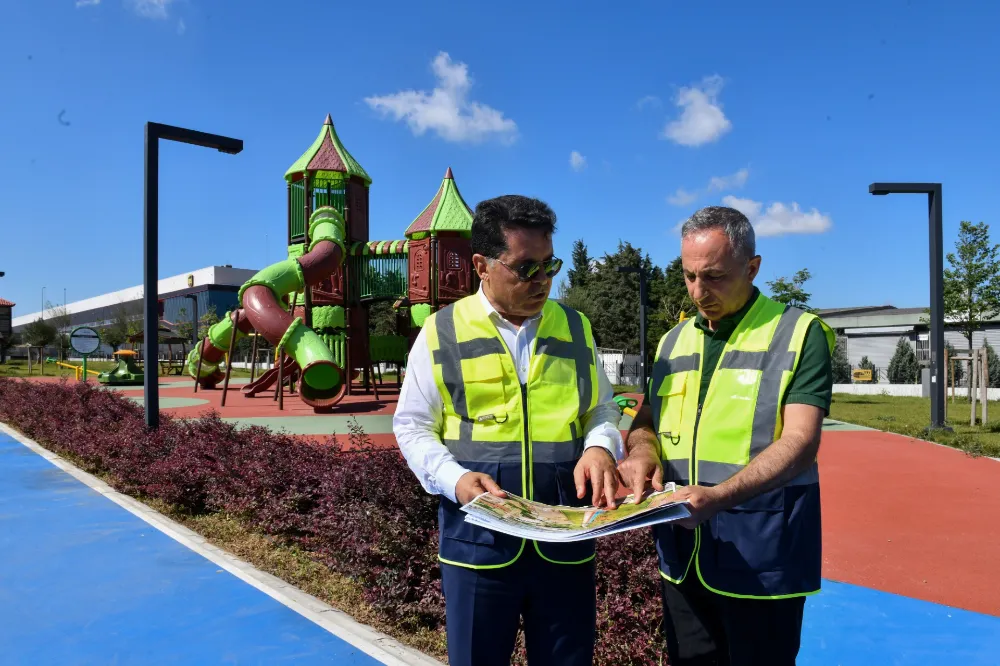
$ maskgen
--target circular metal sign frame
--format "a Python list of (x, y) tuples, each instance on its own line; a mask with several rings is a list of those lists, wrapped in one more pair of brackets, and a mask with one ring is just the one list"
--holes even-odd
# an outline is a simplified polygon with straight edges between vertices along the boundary
[[(72, 349), (78, 353), (85, 355), (92, 354), (100, 348), (101, 342), (99, 333), (91, 327), (87, 326), (81, 326), (73, 330), (70, 336), (70, 345)], [(87, 347), (93, 345), (91, 349)]]

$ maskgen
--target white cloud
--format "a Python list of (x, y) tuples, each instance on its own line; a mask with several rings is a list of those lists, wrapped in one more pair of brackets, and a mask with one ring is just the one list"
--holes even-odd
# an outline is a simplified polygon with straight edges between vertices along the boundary
[(469, 74), (467, 65), (461, 62), (453, 63), (448, 53), (440, 51), (431, 65), (438, 85), (431, 91), (404, 90), (391, 95), (366, 97), (364, 101), (373, 109), (379, 111), (383, 116), (392, 115), (395, 121), (405, 120), (415, 135), (420, 136), (430, 129), (447, 141), (475, 143), (494, 136), (505, 142), (513, 141), (517, 131), (516, 123), (498, 110), (467, 98), (473, 82)]
[(736, 209), (745, 214), (754, 226), (757, 235), (764, 237), (769, 236), (779, 236), (791, 234), (817, 234), (826, 232), (832, 225), (832, 220), (829, 215), (820, 213), (815, 207), (808, 211), (801, 210), (798, 203), (792, 201), (791, 205), (780, 202), (773, 202), (765, 210), (762, 203), (749, 199), (735, 197), (730, 195), (723, 198), (722, 203)]
[(743, 187), (747, 181), (749, 176), (749, 172), (748, 168), (743, 168), (733, 174), (719, 177), (717, 176), (711, 178), (707, 189), (708, 192), (736, 189)]
[(658, 97), (654, 95), (648, 95), (638, 100), (636, 104), (637, 108), (641, 110), (647, 106), (650, 106), (658, 108), (662, 106), (662, 100)]
[(174, 0), (128, 0), (128, 2), (136, 13), (142, 17), (156, 19), (164, 19), (168, 18), (168, 7), (172, 4)]
[(576, 171), (581, 171), (585, 169), (587, 165), (587, 158), (577, 151), (572, 151), (569, 160), (570, 166)]
[(181, 35), (185, 34), (186, 30), (186, 25), (182, 18), (178, 23), (177, 27), (177, 31), (179, 35)]
[(731, 129), (732, 124), (725, 116), (718, 100), (723, 84), (722, 78), (717, 75), (704, 78), (700, 85), (681, 88), (675, 104), (682, 109), (680, 117), (668, 123), (663, 132), (663, 137), (681, 145), (693, 147), (716, 141)]
[(75, 5), (78, 8), (86, 7), (91, 6), (96, 6), (100, 4), (101, 0), (76, 0)]
[(682, 188), (678, 188), (674, 194), (668, 197), (668, 202), (673, 205), (678, 206), (684, 206), (689, 205), (698, 199), (699, 195), (698, 192), (689, 192)]
[(738, 189), (745, 185), (749, 177), (749, 168), (743, 168), (732, 174), (723, 176), (714, 176), (710, 178), (708, 185), (701, 189), (690, 191), (679, 187), (674, 194), (667, 197), (668, 204), (679, 206), (686, 206), (692, 204), (704, 194), (729, 190)]

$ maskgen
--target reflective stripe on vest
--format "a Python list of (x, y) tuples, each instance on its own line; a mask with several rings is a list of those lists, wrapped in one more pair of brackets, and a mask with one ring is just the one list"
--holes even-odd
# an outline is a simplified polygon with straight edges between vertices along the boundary
[[(815, 317), (797, 309), (785, 307), (761, 295), (755, 304), (734, 331), (721, 354), (700, 414), (697, 403), (701, 382), (704, 335), (690, 320), (672, 329), (662, 340), (653, 369), (650, 396), (655, 428), (661, 443), (661, 456), (666, 479), (690, 484), (692, 472), (696, 482), (711, 485), (721, 483), (737, 472), (781, 435), (780, 407), (807, 328)], [(725, 460), (720, 460), (713, 453), (705, 454), (702, 442), (706, 430), (725, 428), (733, 408), (745, 408), (742, 403), (753, 399), (752, 425), (746, 438), (721, 444), (713, 439), (709, 444), (716, 453), (725, 446)], [(717, 389), (720, 382), (733, 381), (732, 371), (743, 371), (738, 377), (738, 385), (756, 387), (738, 396), (740, 403), (731, 403), (726, 410), (726, 397)], [(799, 485), (816, 482), (818, 471), (808, 470), (788, 484)], [(747, 338), (760, 347), (766, 342), (766, 349), (741, 348), (740, 340)], [(696, 469), (692, 469), (690, 457), (693, 447), (698, 460)], [(759, 332), (769, 327), (773, 329), (765, 340)], [(832, 332), (823, 325), (832, 341)]]
[[(425, 323), (426, 336), (443, 405), (441, 441), (462, 465), (472, 470), (507, 475), (496, 480), (509, 492), (553, 504), (577, 504), (571, 471), (583, 453), (582, 417), (597, 405), (597, 370), (594, 359), (594, 342), (588, 321), (578, 312), (549, 300), (544, 307), (525, 384), (521, 385), (514, 360), (476, 293), (435, 313)], [(498, 568), (514, 563), (523, 551), (525, 541), (499, 535), (486, 539), (484, 529), (463, 524), (457, 505), (443, 497), (441, 561), (473, 568)], [(570, 544), (533, 544), (540, 556), (552, 562), (571, 564), (593, 559), (593, 542)]]
[[(712, 486), (729, 480), (782, 435), (781, 409), (801, 354), (807, 330), (815, 320), (821, 322), (831, 355), (834, 345), (833, 331), (814, 315), (790, 308), (760, 295), (737, 326), (722, 350), (702, 404), (698, 405), (703, 373), (705, 334), (690, 322), (674, 328), (661, 341), (650, 387), (650, 401), (664, 467), (664, 479)], [(735, 507), (721, 511), (691, 531), (667, 525), (654, 528), (662, 577), (677, 584), (694, 574), (709, 591), (737, 598), (778, 599), (814, 593), (820, 587), (822, 538), (820, 529), (819, 470), (816, 463), (783, 486), (760, 494)]]

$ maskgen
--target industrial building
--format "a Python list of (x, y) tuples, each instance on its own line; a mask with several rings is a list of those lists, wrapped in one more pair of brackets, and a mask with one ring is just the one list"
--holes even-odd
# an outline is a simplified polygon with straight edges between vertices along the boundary
[[(885, 381), (885, 373), (901, 337), (906, 339), (914, 349), (919, 362), (926, 363), (929, 357), (929, 328), (927, 308), (899, 308), (888, 306), (880, 306), (822, 309), (816, 313), (842, 337), (846, 339), (846, 349), (851, 368), (857, 367), (864, 356), (880, 371), (880, 380)], [(996, 317), (982, 325), (973, 335), (973, 346), (982, 347), (984, 339), (1000, 352), (1000, 317)], [(951, 344), (959, 354), (967, 353), (969, 343), (959, 328), (945, 320), (945, 342)]]
[[(158, 280), (157, 288), (161, 319), (176, 323), (192, 320), (192, 313), (199, 318), (209, 312), (213, 306), (220, 317), (237, 305), (239, 288), (258, 271), (251, 269), (234, 268), (230, 265), (208, 267)], [(100, 328), (111, 323), (122, 307), (129, 316), (142, 317), (144, 290), (142, 284), (117, 291), (65, 304), (69, 322), (68, 329), (84, 325)], [(39, 319), (51, 319), (55, 313), (51, 309), (15, 316), (12, 321), (13, 332), (18, 333), (31, 323)], [(113, 350), (105, 344), (97, 354), (110, 354)]]

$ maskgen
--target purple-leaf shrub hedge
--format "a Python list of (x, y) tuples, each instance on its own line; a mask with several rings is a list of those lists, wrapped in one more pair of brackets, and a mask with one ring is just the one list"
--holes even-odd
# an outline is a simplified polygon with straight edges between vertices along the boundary
[[(92, 473), (104, 474), (116, 489), (135, 496), (161, 499), (192, 515), (224, 511), (255, 530), (307, 550), (326, 565), (358, 582), (368, 603), (388, 621), (407, 631), (425, 627), (444, 631), (444, 607), (437, 557), (436, 498), (424, 493), (397, 450), (374, 447), (359, 426), (351, 426), (346, 447), (332, 435), (326, 443), (314, 443), (259, 427), (238, 428), (212, 413), (197, 419), (177, 419), (163, 413), (159, 430), (146, 431), (142, 407), (114, 392), (79, 383), (40, 383), (0, 378), (0, 419), (57, 453), (68, 453)], [(595, 664), (665, 664), (660, 629), (661, 614), (655, 552), (648, 532), (642, 529), (598, 541), (598, 637)]]

